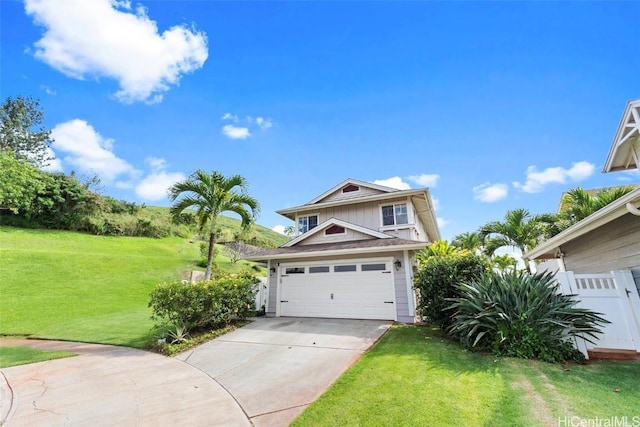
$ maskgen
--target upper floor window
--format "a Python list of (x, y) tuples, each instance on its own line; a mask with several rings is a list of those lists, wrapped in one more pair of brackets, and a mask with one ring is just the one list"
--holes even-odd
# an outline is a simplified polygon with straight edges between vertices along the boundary
[(388, 226), (404, 224), (408, 224), (408, 213), (406, 204), (397, 204), (393, 205), (388, 205), (382, 206), (382, 226)]
[(301, 234), (305, 233), (310, 230), (314, 228), (318, 225), (318, 215), (310, 215), (308, 216), (304, 216), (298, 217), (298, 233)]

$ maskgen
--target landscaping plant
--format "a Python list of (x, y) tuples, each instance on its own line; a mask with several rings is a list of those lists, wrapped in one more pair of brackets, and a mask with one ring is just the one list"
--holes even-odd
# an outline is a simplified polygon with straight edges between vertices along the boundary
[(152, 310), (152, 319), (156, 321), (158, 327), (170, 327), (173, 340), (181, 341), (189, 332), (210, 328), (218, 328), (229, 324), (233, 318), (243, 319), (252, 315), (255, 309), (255, 286), (260, 280), (247, 272), (237, 274), (225, 274), (214, 276), (213, 280), (196, 283), (185, 283), (178, 281), (159, 285), (151, 292), (149, 306)]
[(517, 357), (530, 359), (535, 358), (550, 362), (569, 360), (581, 361), (584, 356), (573, 347), (570, 338), (580, 337), (592, 342), (601, 331), (600, 327), (609, 322), (591, 310), (577, 307), (577, 301), (570, 295), (562, 295), (552, 273), (529, 274), (523, 271), (514, 271), (501, 274), (493, 272), (487, 272), (475, 279), (455, 285), (460, 296), (451, 299), (451, 309), (455, 310), (452, 325), (448, 328), (448, 332), (459, 339), (465, 347), (493, 351), (496, 355)]
[(419, 292), (418, 308), (425, 320), (444, 329), (451, 325), (453, 311), (447, 309), (452, 305), (448, 298), (459, 297), (459, 289), (456, 285), (460, 282), (468, 282), (477, 278), (484, 272), (488, 270), (488, 262), (486, 257), (472, 254), (464, 250), (460, 251), (453, 248), (451, 251), (447, 250), (440, 254), (419, 254), (419, 267), (414, 278), (414, 286)]

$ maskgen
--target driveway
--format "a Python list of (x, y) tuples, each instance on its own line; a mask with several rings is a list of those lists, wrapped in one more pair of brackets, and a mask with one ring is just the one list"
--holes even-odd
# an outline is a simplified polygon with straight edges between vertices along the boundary
[(292, 421), (371, 346), (391, 326), (389, 321), (285, 318), (261, 318), (244, 327), (173, 358), (128, 348), (77, 343), (44, 341), (0, 341), (0, 345), (26, 345), (47, 349), (72, 351), (79, 354), (75, 357), (3, 369), (0, 378), (0, 425), (4, 419), (7, 426), (104, 425), (140, 426), (165, 425), (286, 426)]

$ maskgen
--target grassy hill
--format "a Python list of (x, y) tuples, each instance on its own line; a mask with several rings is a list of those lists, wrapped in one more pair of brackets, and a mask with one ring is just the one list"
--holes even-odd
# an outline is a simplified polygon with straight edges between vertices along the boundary
[[(100, 236), (64, 231), (24, 229), (0, 226), (0, 335), (29, 335), (52, 339), (62, 339), (143, 347), (155, 338), (147, 305), (149, 293), (158, 283), (186, 278), (200, 258), (199, 242), (179, 237), (155, 238)], [(222, 255), (215, 260), (222, 270), (248, 268), (249, 264), (242, 261), (232, 266)], [(257, 227), (261, 235), (277, 238), (271, 230)], [(229, 227), (237, 226), (237, 221), (229, 219)]]

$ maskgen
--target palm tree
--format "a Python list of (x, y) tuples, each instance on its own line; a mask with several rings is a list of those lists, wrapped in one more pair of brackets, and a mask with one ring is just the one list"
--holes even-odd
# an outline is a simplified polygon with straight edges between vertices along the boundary
[(214, 247), (216, 240), (217, 219), (222, 212), (233, 212), (240, 216), (242, 229), (247, 230), (255, 220), (260, 210), (258, 201), (247, 194), (247, 184), (245, 178), (239, 175), (227, 177), (216, 171), (209, 174), (200, 169), (193, 172), (188, 179), (175, 183), (169, 190), (169, 197), (174, 204), (170, 209), (172, 216), (177, 217), (187, 208), (195, 208), (198, 225), (201, 232), (207, 232), (209, 236), (209, 242), (205, 280), (211, 280)]
[(580, 221), (619, 198), (634, 190), (634, 186), (621, 186), (601, 190), (594, 193), (579, 187), (567, 191), (563, 196), (561, 202), (561, 208), (558, 215), (562, 223), (562, 229), (570, 226)]
[(452, 240), (451, 246), (461, 249), (466, 249), (474, 253), (478, 250), (481, 250), (483, 246), (482, 240), (478, 232), (465, 232), (455, 236)]
[[(514, 209), (507, 212), (503, 222), (497, 221), (493, 221), (486, 224), (480, 228), (479, 234), (485, 243), (485, 252), (491, 257), (499, 247), (510, 246), (520, 249), (523, 254), (538, 245), (548, 233), (549, 228), (553, 225), (555, 219), (555, 215), (533, 215), (526, 209)], [(530, 267), (527, 263), (526, 268), (530, 272)]]

